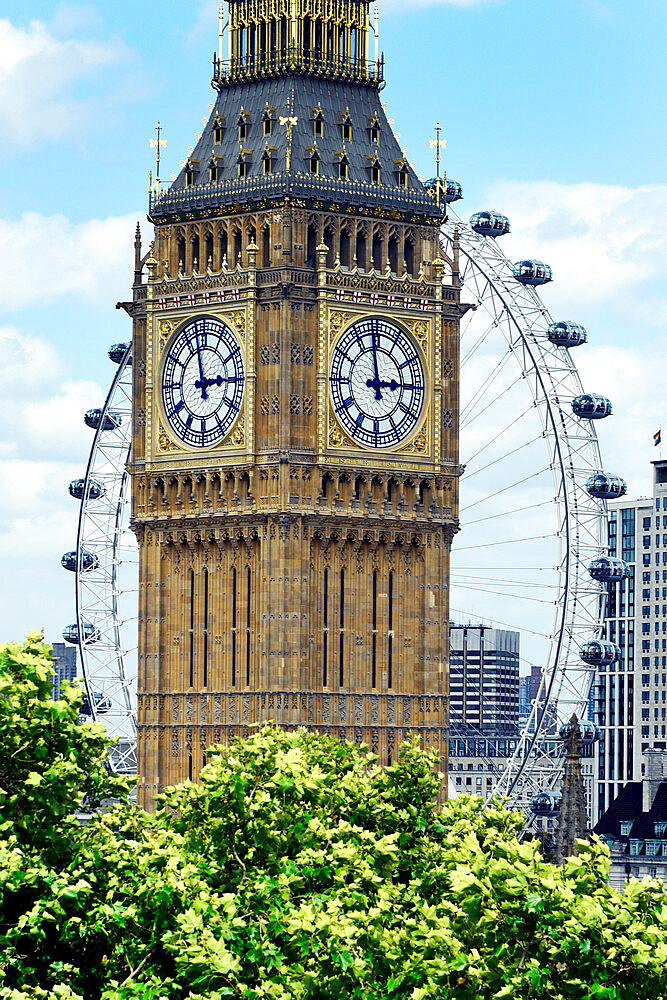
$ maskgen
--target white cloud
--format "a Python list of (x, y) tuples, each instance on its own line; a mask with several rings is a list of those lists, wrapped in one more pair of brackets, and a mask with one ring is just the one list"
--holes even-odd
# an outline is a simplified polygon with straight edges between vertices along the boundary
[(79, 294), (98, 299), (106, 309), (118, 299), (125, 298), (132, 279), (134, 230), (137, 222), (137, 214), (97, 219), (75, 224), (61, 215), (46, 216), (33, 212), (26, 212), (16, 221), (0, 220), (0, 258), (3, 262), (0, 278), (0, 307), (9, 310), (30, 304), (47, 302), (57, 297)]
[(626, 318), (647, 322), (647, 310), (642, 295), (642, 286), (653, 285), (650, 292), (657, 314), (663, 313), (667, 307), (667, 287), (663, 296), (655, 294), (664, 278), (664, 261), (667, 254), (667, 185), (650, 185), (634, 188), (586, 183), (566, 185), (546, 182), (497, 182), (487, 191), (488, 207), (501, 211), (510, 218), (512, 233), (503, 239), (502, 248), (514, 260), (526, 257), (544, 260), (553, 267), (555, 282), (544, 289), (542, 297), (547, 304), (559, 311), (559, 318), (579, 318), (580, 312), (601, 304), (616, 311), (620, 308)]
[(96, 108), (96, 97), (76, 98), (71, 91), (71, 84), (79, 78), (87, 78), (122, 60), (126, 54), (125, 46), (116, 38), (99, 41), (91, 39), (57, 38), (46, 23), (32, 19), (26, 27), (18, 27), (5, 17), (0, 22), (0, 129), (7, 147), (23, 147), (43, 143), (45, 139), (68, 135), (82, 126)]
[(536, 257), (552, 265), (555, 280), (539, 292), (554, 318), (580, 321), (588, 328), (590, 343), (571, 352), (586, 391), (600, 392), (612, 399), (614, 415), (596, 424), (605, 468), (627, 478), (629, 495), (644, 495), (651, 490), (650, 461), (656, 457), (651, 438), (659, 426), (667, 427), (664, 385), (667, 366), (667, 339), (659, 334), (667, 331), (667, 285), (664, 264), (667, 254), (667, 185), (649, 185), (633, 188), (586, 183), (576, 184), (498, 182), (487, 191), (488, 206), (509, 215), (513, 231), (500, 244), (511, 260)]
[(39, 336), (26, 334), (14, 327), (0, 328), (0, 350), (6, 362), (0, 375), (0, 591), (3, 595), (2, 618), (2, 639), (21, 638), (28, 629), (45, 626), (49, 637), (58, 641), (61, 627), (72, 620), (74, 603), (73, 579), (60, 567), (60, 555), (75, 546), (78, 506), (67, 491), (68, 482), (84, 473), (93, 433), (82, 421), (86, 409), (104, 402), (101, 387), (90, 381), (62, 381), (65, 365), (51, 344)]
[(631, 346), (624, 347), (590, 345), (577, 356), (578, 366), (584, 384), (589, 391), (599, 391), (611, 399), (614, 409), (613, 414), (596, 424), (605, 469), (626, 479), (629, 497), (647, 496), (652, 492), (651, 469), (649, 463), (660, 455), (653, 445), (653, 434), (662, 426), (667, 440), (667, 405), (665, 401), (665, 372), (667, 368), (667, 346), (659, 342), (651, 353)]

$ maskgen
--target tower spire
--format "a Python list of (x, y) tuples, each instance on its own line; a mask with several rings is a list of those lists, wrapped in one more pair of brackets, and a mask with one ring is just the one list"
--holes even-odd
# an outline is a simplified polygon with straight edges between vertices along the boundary
[(573, 714), (570, 720), (566, 740), (566, 756), (562, 788), (561, 806), (558, 830), (556, 836), (555, 854), (557, 862), (562, 863), (569, 857), (576, 853), (576, 841), (588, 836), (585, 792), (581, 764), (581, 735), (577, 716)]

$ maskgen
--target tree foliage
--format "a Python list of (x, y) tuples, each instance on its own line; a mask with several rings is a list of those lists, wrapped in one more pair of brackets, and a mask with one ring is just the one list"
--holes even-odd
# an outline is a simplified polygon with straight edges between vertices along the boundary
[[(518, 841), (519, 819), (499, 806), (485, 810), (480, 799), (464, 797), (439, 807), (435, 804), (439, 781), (431, 756), (409, 740), (396, 763), (382, 771), (367, 750), (304, 731), (285, 732), (267, 725), (228, 748), (212, 749), (199, 785), (188, 783), (167, 791), (151, 816), (127, 802), (98, 813), (56, 864), (38, 843), (20, 842), (7, 826), (0, 847), (0, 996), (17, 1000), (109, 1000), (194, 998), (415, 1000), (532, 998), (592, 1000), (656, 1000), (667, 997), (667, 895), (661, 883), (631, 881), (623, 894), (608, 887), (608, 851), (595, 841), (560, 868), (544, 861), (536, 843)], [(21, 816), (38, 805), (28, 784)]]

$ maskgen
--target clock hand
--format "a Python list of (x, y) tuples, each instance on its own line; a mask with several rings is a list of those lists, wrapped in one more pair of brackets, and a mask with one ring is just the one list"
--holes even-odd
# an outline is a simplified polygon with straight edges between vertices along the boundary
[(196, 341), (198, 362), (201, 381), (195, 381), (195, 388), (201, 389), (202, 399), (208, 398), (208, 394), (206, 392), (206, 379), (204, 375), (201, 350), (198, 336), (196, 336)]
[(368, 379), (365, 384), (370, 388), (376, 388), (376, 398), (382, 398), (378, 391), (382, 388), (388, 388), (392, 391), (394, 391), (400, 387), (400, 384), (393, 379), (389, 381), (383, 381), (377, 378), (373, 379)]
[(217, 377), (211, 378), (204, 377), (201, 382), (196, 380), (195, 385), (196, 388), (206, 388), (214, 385), (221, 386), (224, 382), (237, 381), (237, 376), (225, 377), (218, 375)]
[(380, 380), (379, 375), (377, 355), (377, 345), (376, 341), (377, 335), (377, 331), (374, 323), (372, 327), (372, 346), (374, 370), (374, 379), (372, 383), (370, 380), (366, 383), (370, 387), (375, 387), (375, 396), (376, 400), (381, 400), (382, 398), (379, 385)]

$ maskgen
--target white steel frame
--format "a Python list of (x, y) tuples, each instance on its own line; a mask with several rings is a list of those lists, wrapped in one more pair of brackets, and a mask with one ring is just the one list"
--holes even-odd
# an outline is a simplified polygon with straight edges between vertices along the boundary
[[(444, 228), (442, 246), (449, 259), (453, 258), (455, 232), (459, 242), (459, 266), (463, 286), (462, 300), (486, 311), (490, 325), (502, 332), (533, 398), (545, 441), (553, 477), (558, 546), (558, 590), (552, 634), (549, 639), (539, 692), (533, 703), (528, 723), (517, 741), (517, 746), (494, 788), (493, 795), (508, 796), (512, 808), (528, 810), (531, 796), (540, 791), (558, 788), (565, 754), (557, 731), (574, 713), (580, 718), (585, 716), (594, 669), (579, 658), (579, 647), (586, 641), (601, 636), (605, 588), (590, 577), (587, 564), (606, 550), (607, 503), (589, 496), (584, 484), (589, 476), (603, 468), (593, 421), (575, 417), (570, 406), (573, 398), (584, 391), (569, 350), (550, 343), (546, 332), (552, 320), (534, 288), (520, 284), (512, 275), (512, 264), (493, 237), (482, 236), (461, 222), (450, 222)], [(457, 562), (454, 545), (452, 563)]]
[[(128, 347), (111, 384), (94, 437), (86, 471), (77, 535), (76, 614), (84, 683), (92, 720), (103, 722), (109, 736), (119, 740), (110, 757), (114, 771), (136, 773), (136, 665), (131, 662), (137, 655), (133, 644), (126, 646), (131, 624), (136, 629), (136, 601), (138, 570), (137, 546), (129, 525), (129, 475), (127, 471), (132, 435), (132, 382), (131, 347)], [(81, 556), (83, 551), (94, 553), (99, 561), (95, 569), (83, 571)], [(108, 413), (121, 417), (119, 426), (112, 430), (102, 430)], [(90, 495), (92, 482), (101, 483), (105, 490), (99, 500)], [(89, 640), (85, 638), (85, 624), (93, 625), (95, 631)], [(125, 607), (133, 600), (133, 614)]]

